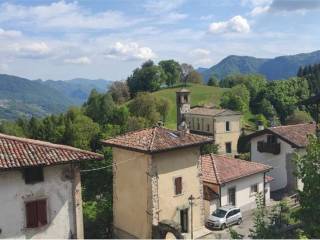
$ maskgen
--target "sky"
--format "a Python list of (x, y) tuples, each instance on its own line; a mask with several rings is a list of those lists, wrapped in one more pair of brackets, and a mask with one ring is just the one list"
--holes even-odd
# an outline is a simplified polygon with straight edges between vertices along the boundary
[(278, 56), (320, 50), (320, 0), (129, 0), (80, 0), (76, 1), (20, 0), (0, 1), (0, 72), (33, 79), (43, 79), (64, 80), (79, 77), (94, 79), (120, 80), (125, 79), (146, 60), (151, 59), (156, 62), (167, 59), (173, 59), (181, 63), (186, 62), (196, 67), (210, 67), (229, 55), (243, 55), (268, 58)]

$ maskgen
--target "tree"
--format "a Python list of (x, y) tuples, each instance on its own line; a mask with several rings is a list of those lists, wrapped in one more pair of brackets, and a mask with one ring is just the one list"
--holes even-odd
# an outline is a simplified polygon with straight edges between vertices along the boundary
[(286, 120), (286, 124), (292, 124), (307, 123), (313, 121), (313, 120), (309, 113), (304, 111), (299, 110), (295, 110)]
[(156, 91), (160, 89), (161, 84), (165, 78), (164, 72), (163, 71), (161, 67), (154, 65), (154, 63), (150, 60), (142, 64), (141, 68), (139, 68), (135, 69), (132, 75), (127, 78), (127, 84), (129, 88), (131, 96), (135, 96), (138, 92), (151, 92)]
[(163, 122), (165, 123), (167, 119), (168, 114), (170, 106), (170, 102), (167, 99), (161, 98), (159, 100), (158, 98), (157, 105), (157, 110), (160, 114)]
[(169, 86), (171, 86), (175, 84), (180, 81), (181, 75), (181, 68), (179, 63), (173, 60), (164, 60), (159, 62), (159, 66), (162, 68), (165, 75), (166, 83)]
[(151, 94), (149, 93), (139, 93), (128, 105), (130, 113), (134, 116), (138, 117), (142, 117), (144, 118), (148, 121), (148, 125), (150, 126), (156, 123), (160, 120), (160, 114), (157, 110), (157, 98)]
[(114, 102), (110, 93), (106, 93), (106, 94), (99, 93), (95, 90), (92, 90), (87, 102), (85, 103), (83, 108), (86, 115), (92, 119), (94, 121), (102, 125), (106, 124), (111, 122), (114, 116), (114, 111), (116, 108), (116, 106)]
[(306, 154), (299, 156), (295, 159), (296, 167), (296, 173), (298, 178), (302, 180), (303, 186), (303, 190), (298, 192), (301, 207), (298, 213), (299, 218), (303, 224), (303, 228), (309, 239), (310, 238), (320, 238), (320, 217), (320, 206), (319, 208), (320, 191), (320, 140), (314, 136), (310, 136), (308, 145), (306, 149)]
[(219, 86), (219, 82), (217, 77), (214, 75), (212, 75), (209, 79), (207, 85), (210, 86), (218, 87)]
[(249, 110), (249, 104), (250, 96), (249, 92), (245, 86), (246, 85), (240, 84), (242, 85), (237, 85), (231, 88), (231, 90), (224, 93), (221, 99), (221, 104), (220, 102), (221, 107), (237, 111), (245, 112)]
[(302, 78), (290, 78), (292, 79), (284, 80), (273, 81), (268, 83), (266, 93), (265, 91), (265, 96), (271, 103), (274, 107), (280, 119), (281, 123), (285, 123), (286, 118), (293, 113), (297, 106), (297, 103), (309, 97), (309, 93), (308, 84), (306, 80)]
[(255, 239), (261, 239), (266, 238), (267, 235), (268, 237), (268, 232), (267, 225), (268, 227), (267, 217), (267, 213), (266, 209), (264, 205), (263, 195), (262, 193), (258, 193), (256, 196), (256, 209), (254, 212), (254, 222), (253, 229), (249, 229), (250, 233), (249, 237)]
[(192, 65), (186, 63), (182, 63), (181, 66), (181, 80), (179, 81), (184, 82), (188, 81), (187, 80), (187, 78), (192, 71), (194, 71), (194, 69)]
[(212, 153), (217, 154), (219, 149), (219, 145), (217, 144), (205, 144), (201, 146), (200, 149), (201, 155), (209, 154)]
[(111, 85), (108, 91), (108, 93), (110, 93), (114, 102), (118, 103), (116, 104), (121, 104), (125, 102), (130, 98), (130, 94), (128, 86), (126, 82), (124, 81), (114, 81)]
[(187, 77), (186, 80), (186, 82), (199, 84), (203, 84), (203, 79), (201, 74), (194, 70), (195, 71), (190, 72)]

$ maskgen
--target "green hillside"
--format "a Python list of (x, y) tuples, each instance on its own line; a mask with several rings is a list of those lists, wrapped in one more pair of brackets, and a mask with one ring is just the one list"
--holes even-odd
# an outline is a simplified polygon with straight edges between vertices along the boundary
[[(191, 106), (198, 105), (208, 104), (212, 105), (219, 106), (221, 97), (223, 93), (229, 89), (225, 89), (203, 85), (198, 85), (194, 84), (187, 87), (191, 92)], [(153, 93), (155, 96), (164, 98), (169, 100), (170, 106), (168, 117), (165, 125), (169, 128), (176, 129), (176, 91), (180, 89), (180, 87), (176, 88), (171, 88), (158, 91)]]

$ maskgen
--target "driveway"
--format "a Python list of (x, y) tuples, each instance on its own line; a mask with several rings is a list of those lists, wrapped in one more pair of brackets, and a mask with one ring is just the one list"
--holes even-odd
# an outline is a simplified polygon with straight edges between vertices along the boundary
[[(233, 225), (232, 228), (240, 234), (245, 236), (244, 237), (244, 238), (248, 238), (249, 233), (250, 235), (249, 229), (253, 227), (253, 211), (242, 212), (243, 217), (243, 221), (241, 225)], [(212, 230), (211, 233), (208, 234), (200, 238), (203, 239), (230, 239), (230, 235), (227, 227), (225, 230)]]

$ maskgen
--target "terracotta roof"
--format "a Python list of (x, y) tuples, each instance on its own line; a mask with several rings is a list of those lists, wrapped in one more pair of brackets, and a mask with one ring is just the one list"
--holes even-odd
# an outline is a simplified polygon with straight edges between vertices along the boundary
[(192, 107), (188, 113), (200, 115), (217, 116), (238, 115), (241, 115), (239, 114), (241, 113), (237, 112), (227, 109), (220, 109), (209, 107)]
[(201, 156), (202, 180), (205, 182), (216, 184), (221, 184), (225, 183), (258, 173), (265, 172), (269, 171), (272, 167), (270, 166), (254, 162), (247, 161), (228, 157), (221, 155), (209, 154)]
[(131, 132), (107, 140), (101, 141), (105, 144), (109, 146), (114, 146), (127, 149), (150, 153), (172, 150), (173, 149), (182, 148), (195, 145), (199, 145), (207, 143), (212, 143), (214, 139), (194, 134), (186, 133), (179, 131), (175, 131), (161, 127), (154, 127), (152, 128), (144, 129)]
[(47, 142), (12, 136), (0, 134), (0, 169), (20, 168), (25, 167), (43, 165), (50, 165), (67, 163), (72, 161), (89, 160), (98, 160), (103, 159), (103, 156), (99, 154), (87, 151), (82, 150), (68, 146), (55, 144)]
[(254, 133), (247, 136), (249, 139), (265, 134), (274, 134), (294, 147), (298, 148), (302, 148), (306, 146), (308, 143), (308, 136), (316, 133), (316, 124), (314, 123), (303, 123), (305, 124), (300, 124), (281, 126), (273, 127), (262, 130)]

